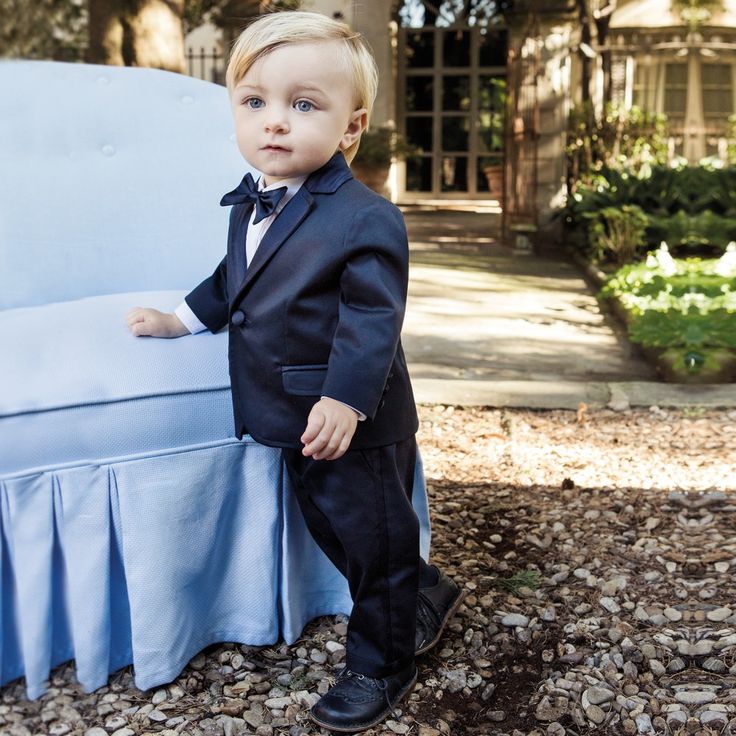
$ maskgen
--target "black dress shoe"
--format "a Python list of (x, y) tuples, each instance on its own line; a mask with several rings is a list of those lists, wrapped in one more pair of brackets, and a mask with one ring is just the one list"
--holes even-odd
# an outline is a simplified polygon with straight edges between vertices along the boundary
[(453, 616), (459, 607), (464, 597), (464, 593), (453, 580), (438, 569), (438, 582), (433, 586), (419, 589), (417, 604), (417, 611), (415, 649), (415, 654), (420, 655), (432, 648), (437, 644), (449, 619)]
[(345, 668), (338, 675), (336, 683), (310, 710), (310, 718), (321, 727), (337, 732), (354, 733), (368, 729), (379, 723), (392, 713), (395, 705), (410, 692), (417, 679), (417, 668), (413, 663), (399, 673), (383, 678), (373, 678), (359, 674)]

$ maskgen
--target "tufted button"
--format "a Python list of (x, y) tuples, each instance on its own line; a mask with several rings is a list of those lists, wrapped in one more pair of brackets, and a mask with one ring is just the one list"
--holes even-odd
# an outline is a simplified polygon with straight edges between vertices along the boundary
[(105, 144), (101, 149), (102, 153), (106, 156), (112, 156), (116, 153), (114, 146), (113, 146), (109, 144)]
[(242, 325), (245, 321), (245, 314), (241, 310), (237, 310), (232, 313), (231, 318), (231, 322), (234, 326), (238, 326)]

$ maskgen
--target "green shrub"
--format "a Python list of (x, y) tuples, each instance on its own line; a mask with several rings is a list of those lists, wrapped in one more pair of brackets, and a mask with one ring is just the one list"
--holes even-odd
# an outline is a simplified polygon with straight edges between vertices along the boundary
[(628, 314), (629, 339), (643, 346), (677, 350), (677, 363), (690, 372), (712, 368), (725, 349), (736, 350), (736, 244), (731, 243), (722, 258), (705, 260), (697, 258), (672, 259), (665, 244), (642, 263), (624, 266), (611, 277), (601, 291), (601, 296), (617, 298)]
[(666, 241), (678, 255), (718, 255), (722, 253), (726, 243), (736, 239), (736, 167), (722, 169), (706, 166), (683, 166), (672, 168), (664, 166), (643, 167), (637, 172), (605, 168), (584, 182), (579, 182), (559, 215), (564, 221), (568, 242), (589, 258), (595, 258), (599, 252), (599, 229), (593, 229), (592, 225), (600, 220), (600, 214), (605, 208), (635, 205), (641, 208), (648, 219), (643, 246), (638, 250), (642, 254), (656, 248), (661, 241)]
[(619, 207), (608, 206), (604, 208), (593, 217), (589, 235), (592, 255), (595, 261), (605, 260), (610, 255), (617, 264), (623, 264), (631, 260), (645, 242), (644, 234), (649, 220), (638, 205), (623, 205)]

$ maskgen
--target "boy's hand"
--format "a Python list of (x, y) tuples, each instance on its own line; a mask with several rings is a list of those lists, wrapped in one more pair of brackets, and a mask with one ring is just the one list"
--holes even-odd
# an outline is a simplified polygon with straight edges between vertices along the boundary
[(314, 405), (309, 415), (307, 426), (300, 440), (306, 445), (302, 451), (303, 455), (310, 456), (315, 460), (336, 460), (347, 451), (357, 426), (357, 414), (353, 409), (333, 399), (323, 398)]
[(136, 336), (148, 336), (168, 338), (174, 338), (190, 334), (188, 329), (174, 313), (165, 313), (152, 308), (134, 307), (126, 316), (128, 327), (132, 334)]

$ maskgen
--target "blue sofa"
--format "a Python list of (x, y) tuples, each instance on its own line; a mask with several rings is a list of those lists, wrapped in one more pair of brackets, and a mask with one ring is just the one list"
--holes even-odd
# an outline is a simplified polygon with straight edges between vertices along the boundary
[[(44, 62), (0, 61), (0, 527), (0, 685), (25, 675), (27, 697), (42, 695), (51, 668), (74, 657), (78, 680), (88, 692), (106, 683), (109, 673), (132, 662), (137, 686), (143, 690), (173, 680), (192, 656), (210, 643), (226, 640), (258, 645), (295, 640), (311, 617), (350, 610), (348, 586), (308, 536), (276, 450), (233, 437), (225, 333), (196, 335), (172, 341), (131, 337), (124, 320), (128, 309), (139, 304), (169, 310), (220, 261), (225, 245), (228, 211), (218, 205), (220, 196), (240, 181), (245, 167), (234, 141), (225, 88), (164, 71)], [(414, 501), (422, 526), (422, 552), (428, 554), (429, 526), (424, 482), (418, 465)]]

